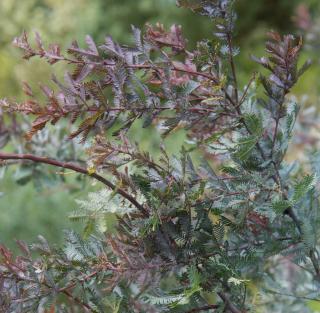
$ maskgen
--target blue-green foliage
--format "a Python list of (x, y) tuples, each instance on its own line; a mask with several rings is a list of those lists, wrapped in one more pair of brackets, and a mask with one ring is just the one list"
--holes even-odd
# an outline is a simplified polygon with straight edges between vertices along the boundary
[[(294, 167), (285, 161), (290, 140), (294, 139), (293, 127), (298, 118), (298, 106), (287, 98), (304, 69), (298, 68), (298, 57), (303, 43), (293, 37), (270, 33), (266, 48), (269, 57), (253, 58), (268, 72), (253, 79), (243, 88), (238, 84), (235, 60), (238, 50), (233, 44), (235, 14), (232, 0), (180, 0), (178, 4), (210, 18), (215, 30), (216, 46), (207, 41), (200, 42), (196, 51), (189, 52), (179, 26), (172, 26), (168, 32), (160, 25), (147, 27), (145, 33), (133, 27), (134, 47), (122, 46), (108, 36), (102, 45), (96, 45), (91, 37), (86, 37), (87, 48), (82, 48), (74, 41), (66, 58), (56, 46), (45, 49), (37, 36), (37, 47), (31, 46), (25, 33), (14, 41), (27, 59), (37, 56), (45, 58), (50, 64), (65, 61), (72, 64), (74, 71), (66, 74), (64, 84), (54, 77), (59, 94), (42, 85), (47, 104), (43, 105), (37, 101), (30, 88), (25, 84), (26, 94), (33, 99), (28, 102), (2, 101), (1, 106), (6, 113), (26, 113), (34, 115), (35, 119), (26, 137), (31, 140), (48, 126), (66, 120), (73, 124), (69, 140), (78, 138), (87, 145), (87, 167), (74, 157), (76, 164), (67, 162), (66, 155), (56, 156), (60, 161), (15, 154), (10, 157), (42, 162), (87, 175), (111, 189), (90, 193), (87, 200), (78, 200), (79, 207), (70, 218), (86, 222), (83, 235), (68, 231), (62, 248), (51, 247), (42, 236), (33, 247), (19, 241), (24, 257), (15, 258), (6, 247), (0, 247), (1, 305), (7, 313), (52, 310), (71, 313), (73, 307), (93, 312), (194, 312), (214, 310), (219, 313), (264, 312), (310, 312), (305, 301), (318, 298), (320, 273), (318, 245), (319, 212), (317, 177), (317, 155), (308, 164)], [(158, 156), (154, 156), (128, 137), (128, 133), (138, 122), (147, 133), (154, 126), (163, 137)], [(181, 128), (188, 137), (179, 155), (169, 155), (164, 140)], [(33, 165), (24, 165), (18, 183), (30, 178), (29, 172)], [(31, 248), (41, 254), (35, 261), (32, 257)], [(10, 159), (9, 154), (0, 154), (1, 159)], [(260, 97), (258, 87), (265, 93)], [(31, 146), (34, 154), (40, 152)]]

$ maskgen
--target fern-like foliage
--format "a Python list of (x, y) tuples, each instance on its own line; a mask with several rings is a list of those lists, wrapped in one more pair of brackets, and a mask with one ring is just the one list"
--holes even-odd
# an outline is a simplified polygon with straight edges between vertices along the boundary
[[(290, 305), (294, 312), (308, 312), (306, 300), (318, 297), (320, 273), (318, 245), (320, 219), (319, 215), (318, 156), (314, 155), (308, 163), (293, 166), (285, 161), (290, 140), (295, 144), (294, 124), (301, 128), (298, 105), (287, 95), (310, 63), (298, 67), (298, 58), (303, 42), (290, 35), (284, 37), (272, 31), (266, 44), (267, 57), (252, 58), (265, 68), (267, 74), (252, 77), (246, 86), (239, 86), (235, 59), (239, 51), (233, 44), (235, 14), (232, 0), (179, 0), (178, 5), (208, 17), (214, 26), (214, 40), (201, 41), (193, 52), (189, 50), (181, 28), (175, 24), (168, 30), (162, 25), (147, 25), (145, 31), (132, 27), (134, 44), (130, 46), (121, 45), (108, 36), (101, 45), (97, 45), (90, 36), (86, 36), (86, 47), (81, 47), (75, 41), (65, 54), (56, 44), (45, 47), (37, 33), (35, 46), (31, 45), (25, 32), (13, 42), (24, 52), (23, 58), (41, 57), (51, 64), (66, 62), (67, 69), (63, 82), (53, 77), (56, 87), (41, 86), (45, 101), (39, 100), (27, 83), (23, 86), (28, 99), (23, 104), (8, 99), (1, 102), (1, 114), (7, 114), (5, 128), (0, 127), (0, 144), (5, 145), (10, 135), (30, 140), (22, 154), (0, 154), (0, 160), (21, 159), (36, 162), (38, 171), (45, 171), (37, 163), (44, 163), (73, 171), (86, 175), (104, 184), (107, 189), (101, 189), (77, 201), (78, 208), (69, 218), (84, 222), (83, 235), (67, 231), (64, 247), (51, 247), (42, 236), (33, 246), (18, 242), (24, 256), (15, 257), (6, 247), (0, 246), (0, 306), (2, 311), (15, 313), (26, 312), (198, 312), (285, 312)], [(36, 141), (50, 128), (49, 124), (65, 126), (66, 138), (59, 138), (66, 146), (50, 153), (60, 160), (45, 158)], [(162, 139), (157, 155), (142, 149), (141, 144), (132, 139), (132, 130), (140, 124), (146, 133), (155, 128), (160, 132)], [(182, 128), (187, 138), (179, 155), (171, 155), (166, 149), (164, 139)], [(17, 114), (34, 116), (28, 132), (24, 123), (19, 126), (8, 118)], [(27, 163), (28, 179), (32, 178), (30, 171), (33, 165)], [(288, 296), (284, 304), (278, 298)], [(31, 250), (39, 251), (35, 259)], [(291, 282), (283, 286), (284, 277)], [(82, 145), (69, 144), (79, 141)]]

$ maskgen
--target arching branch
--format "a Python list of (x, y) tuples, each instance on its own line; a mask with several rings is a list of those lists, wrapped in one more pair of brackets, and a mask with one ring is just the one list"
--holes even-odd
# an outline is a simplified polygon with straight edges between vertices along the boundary
[(149, 214), (147, 210), (133, 197), (124, 190), (116, 186), (111, 182), (98, 174), (94, 173), (91, 174), (87, 169), (79, 166), (75, 164), (67, 162), (62, 162), (57, 160), (44, 157), (41, 157), (30, 154), (24, 154), (4, 153), (0, 153), (0, 160), (28, 160), (37, 163), (41, 163), (50, 165), (71, 170), (91, 177), (99, 181), (122, 196), (135, 206), (144, 216), (148, 216)]

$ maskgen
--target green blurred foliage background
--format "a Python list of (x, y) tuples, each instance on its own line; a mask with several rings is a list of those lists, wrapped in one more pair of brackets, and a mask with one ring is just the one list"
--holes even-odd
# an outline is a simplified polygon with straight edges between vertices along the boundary
[[(186, 10), (176, 8), (174, 0), (74, 0), (70, 1), (60, 0), (0, 0), (0, 98), (6, 97), (22, 99), (21, 81), (29, 81), (34, 87), (39, 82), (49, 80), (52, 69), (44, 61), (32, 60), (28, 62), (21, 60), (19, 51), (12, 46), (11, 41), (25, 29), (29, 34), (38, 30), (46, 43), (56, 42), (66, 48), (74, 38), (82, 44), (85, 34), (91, 34), (97, 42), (102, 43), (105, 35), (110, 34), (116, 39), (126, 43), (130, 43), (130, 24), (141, 27), (146, 23), (160, 22), (168, 26), (174, 23), (183, 25), (182, 26), (192, 48), (199, 39), (211, 37), (211, 26), (209, 20), (195, 15)], [(63, 228), (76, 227), (69, 222), (67, 216), (75, 207), (74, 198), (85, 198), (88, 190), (97, 187), (86, 184), (78, 184), (74, 177), (68, 178), (66, 182), (46, 186), (39, 190), (31, 181), (22, 187), (15, 183), (17, 173), (11, 168), (0, 181), (0, 241), (13, 248), (13, 238), (32, 240), (39, 234), (43, 234), (52, 242), (61, 243)], [(238, 19), (237, 42), (242, 52), (237, 58), (237, 65), (241, 71), (240, 80), (243, 87), (253, 71), (259, 69), (250, 59), (250, 54), (262, 55), (266, 31), (272, 29), (284, 33), (291, 32), (295, 34), (298, 32), (293, 21), (296, 8), (301, 2), (309, 7), (316, 20), (319, 13), (319, 0), (238, 0), (237, 5)], [(314, 66), (305, 76), (294, 92), (299, 96), (309, 93), (309, 101), (315, 104), (318, 98), (319, 84), (319, 66)], [(304, 51), (303, 60), (311, 56), (317, 65), (317, 48)], [(148, 140), (147, 136), (139, 134), (137, 129), (136, 137), (143, 142)], [(58, 73), (62, 70), (59, 66), (54, 66), (54, 71)], [(174, 146), (174, 140), (167, 144)], [(77, 188), (70, 187), (77, 183)]]

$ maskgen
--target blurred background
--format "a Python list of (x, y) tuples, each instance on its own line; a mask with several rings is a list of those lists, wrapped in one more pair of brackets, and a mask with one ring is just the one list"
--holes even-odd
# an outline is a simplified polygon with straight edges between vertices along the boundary
[[(50, 77), (52, 70), (44, 61), (34, 60), (27, 61), (21, 60), (20, 52), (10, 44), (14, 37), (20, 35), (23, 29), (30, 33), (38, 30), (46, 43), (56, 42), (65, 48), (76, 38), (82, 44), (85, 34), (91, 34), (98, 43), (102, 43), (105, 35), (110, 34), (116, 39), (124, 43), (131, 43), (131, 24), (141, 28), (146, 23), (160, 22), (168, 26), (174, 23), (182, 25), (191, 49), (195, 46), (196, 41), (212, 36), (210, 22), (205, 18), (198, 17), (186, 10), (176, 8), (174, 0), (75, 0), (71, 1), (59, 0), (0, 0), (0, 98), (6, 97), (22, 100), (21, 81), (33, 82), (33, 86), (37, 86), (38, 82), (47, 81)], [(96, 187), (77, 179), (68, 180), (68, 184), (56, 183), (48, 177), (45, 184), (40, 187), (31, 180), (30, 173), (16, 172), (13, 168), (3, 174), (0, 167), (0, 176), (4, 175), (0, 181), (0, 242), (14, 249), (14, 238), (24, 239), (30, 242), (39, 234), (44, 234), (49, 241), (57, 243), (61, 242), (63, 229), (79, 227), (68, 221), (68, 214), (77, 207), (74, 199), (84, 198), (88, 190)], [(243, 87), (253, 71), (259, 70), (257, 65), (250, 60), (250, 54), (262, 55), (267, 31), (271, 30), (298, 35), (303, 35), (305, 43), (302, 59), (312, 58), (315, 65), (319, 65), (320, 34), (320, 0), (237, 0), (238, 24), (236, 41), (242, 52), (236, 59), (240, 72), (240, 82)], [(298, 97), (303, 98), (304, 94), (308, 94), (307, 104), (318, 104), (320, 66), (313, 66), (305, 75), (293, 93)], [(62, 70), (56, 65), (53, 70), (58, 73)]]

